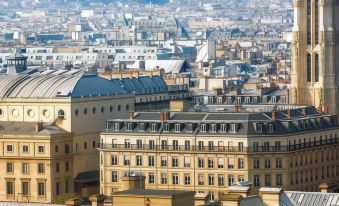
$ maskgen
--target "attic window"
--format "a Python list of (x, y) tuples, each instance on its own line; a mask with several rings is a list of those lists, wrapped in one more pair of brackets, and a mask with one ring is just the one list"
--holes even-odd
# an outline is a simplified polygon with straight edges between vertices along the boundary
[(201, 132), (206, 132), (206, 124), (201, 124)]
[(181, 130), (181, 125), (179, 124), (175, 124), (175, 132), (180, 132)]
[(154, 122), (151, 126), (151, 132), (156, 132), (158, 128), (157, 129), (157, 124), (155, 123)]
[(143, 123), (139, 123), (139, 131), (145, 131), (145, 124)]
[(187, 127), (187, 132), (193, 132), (193, 125), (192, 124), (188, 124)]
[(164, 132), (169, 132), (170, 125), (168, 124), (164, 124)]
[(115, 123), (114, 126), (114, 131), (119, 131), (120, 129), (120, 124), (119, 123)]
[(262, 124), (261, 123), (257, 123), (256, 126), (256, 130), (259, 134), (260, 133), (263, 131), (262, 126)]
[(232, 125), (231, 123), (231, 133), (236, 133), (236, 127), (237, 125), (233, 123)]
[(132, 123), (127, 123), (127, 127), (126, 130), (128, 131), (132, 131), (133, 127), (132, 129)]
[(215, 124), (211, 124), (210, 132), (215, 133), (216, 133), (217, 127), (217, 125)]
[(272, 133), (274, 131), (274, 127), (273, 123), (269, 123), (268, 126), (268, 132)]
[(226, 133), (227, 131), (227, 125), (225, 124), (221, 124), (221, 128), (220, 128), (222, 133)]

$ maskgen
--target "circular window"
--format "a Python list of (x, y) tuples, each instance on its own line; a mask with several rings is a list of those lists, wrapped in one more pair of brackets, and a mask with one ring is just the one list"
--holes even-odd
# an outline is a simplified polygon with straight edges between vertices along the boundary
[(30, 117), (34, 117), (34, 111), (31, 109), (30, 109), (27, 111), (27, 115)]
[(130, 110), (129, 109), (129, 105), (126, 105), (126, 111)]
[(11, 112), (12, 116), (17, 117), (18, 115), (19, 114), (17, 109), (13, 109)]
[(3, 110), (1, 108), (0, 110), (0, 116), (4, 115), (3, 114)]
[(118, 111), (121, 111), (121, 107), (122, 106), (118, 105)]
[(87, 108), (84, 109), (84, 114), (87, 115)]
[(79, 114), (79, 110), (77, 108), (75, 111), (75, 115), (78, 116)]
[(96, 109), (97, 108), (93, 107), (92, 112), (94, 115), (96, 113)]
[(101, 107), (101, 113), (104, 113), (104, 107)]
[(113, 106), (109, 106), (111, 107), (109, 109), (111, 113), (113, 110)]
[(45, 117), (49, 117), (49, 115), (50, 115), (48, 110), (46, 109), (45, 108), (42, 112), (43, 116)]

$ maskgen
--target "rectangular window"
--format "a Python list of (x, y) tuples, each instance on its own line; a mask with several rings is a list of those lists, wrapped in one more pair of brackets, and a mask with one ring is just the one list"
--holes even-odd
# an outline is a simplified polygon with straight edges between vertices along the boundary
[(13, 152), (13, 145), (7, 145), (7, 152)]
[(264, 142), (264, 152), (266, 152), (270, 151), (270, 143), (268, 142)]
[(130, 164), (130, 156), (124, 156), (124, 166), (129, 166)]
[(231, 186), (234, 184), (234, 176), (232, 175), (228, 175), (228, 185)]
[(151, 126), (151, 132), (157, 132), (158, 128), (157, 124), (155, 123), (154, 122)]
[(130, 149), (131, 147), (131, 143), (129, 139), (125, 139), (125, 147), (126, 149)]
[(218, 168), (220, 169), (224, 168), (224, 158), (220, 157), (218, 157)]
[(240, 158), (238, 158), (238, 169), (244, 169), (244, 159)]
[(14, 186), (13, 182), (6, 182), (6, 194), (9, 195), (14, 195)]
[(28, 145), (24, 145), (22, 149), (23, 153), (28, 153), (29, 151), (29, 149)]
[(200, 131), (202, 132), (206, 132), (206, 126), (207, 128), (206, 124), (201, 124)]
[(208, 168), (214, 168), (214, 161), (212, 157), (209, 157), (208, 160)]
[(155, 182), (155, 180), (154, 173), (149, 173), (149, 181), (148, 179), (149, 184), (154, 184)]
[(117, 140), (116, 139), (112, 139), (112, 148), (117, 148)]
[(203, 174), (199, 174), (198, 177), (198, 185), (204, 185), (204, 175)]
[(178, 157), (172, 157), (172, 167), (178, 167)]
[(243, 152), (244, 149), (243, 142), (239, 142), (238, 145), (238, 150), (239, 152)]
[(166, 173), (162, 173), (161, 176), (161, 184), (167, 184), (167, 174)]
[(214, 149), (214, 142), (212, 141), (208, 141), (208, 149), (209, 151), (213, 151)]
[(69, 162), (67, 160), (65, 163), (65, 171), (68, 172), (69, 170)]
[(22, 163), (22, 173), (24, 174), (28, 174), (29, 172), (29, 164), (27, 163)]
[(227, 125), (225, 124), (221, 124), (220, 129), (220, 130), (222, 133), (226, 133), (227, 131)]
[(218, 177), (218, 186), (220, 187), (224, 186), (224, 176), (221, 174), (219, 174)]
[(38, 174), (44, 174), (45, 172), (44, 167), (44, 163), (38, 163)]
[(172, 143), (173, 147), (173, 150), (179, 150), (179, 145), (178, 140), (173, 140)]
[(151, 167), (155, 165), (155, 161), (154, 156), (149, 156), (148, 159), (148, 166), (150, 166)]
[(181, 125), (179, 124), (175, 124), (175, 132), (181, 132)]
[(118, 165), (118, 157), (116, 155), (112, 155), (111, 158), (111, 165), (113, 166)]
[(204, 151), (204, 142), (202, 141), (198, 141), (198, 150), (202, 151), (203, 149)]
[(280, 158), (276, 158), (276, 168), (282, 168), (282, 159)]
[(118, 172), (116, 171), (112, 171), (112, 182), (118, 182)]
[(254, 142), (253, 145), (253, 150), (254, 152), (258, 152), (259, 150), (259, 143), (258, 142)]
[(198, 168), (204, 168), (204, 158), (202, 157), (198, 157)]
[(190, 141), (189, 140), (185, 140), (185, 149), (186, 151), (190, 150)]
[(185, 168), (190, 167), (190, 157), (189, 156), (185, 156), (184, 159), (184, 167), (187, 167)]
[(260, 187), (260, 179), (259, 175), (254, 175), (254, 187)]
[(277, 174), (276, 177), (276, 186), (282, 186), (282, 175), (281, 174)]
[(209, 176), (208, 174), (209, 185), (212, 186), (214, 185), (214, 176), (215, 175), (211, 174)]
[(136, 156), (136, 166), (142, 166), (142, 156), (138, 156), (140, 155)]
[(143, 141), (139, 139), (136, 141), (137, 145), (137, 149), (142, 149), (143, 147), (142, 142)]
[(258, 159), (254, 159), (253, 164), (254, 169), (259, 169), (260, 167), (260, 160)]
[(22, 182), (22, 195), (27, 195), (25, 196), (29, 195), (29, 183), (27, 182)]
[(234, 167), (234, 158), (233, 157), (229, 157), (228, 160), (228, 169), (233, 169)]
[(6, 168), (7, 173), (13, 173), (14, 168), (13, 167), (13, 163), (7, 163)]
[(269, 186), (267, 187), (271, 186), (271, 175), (265, 175), (265, 185), (266, 187)]
[(184, 177), (184, 184), (186, 185), (190, 185), (191, 183), (191, 179), (189, 174), (185, 174)]
[(155, 149), (155, 141), (153, 140), (149, 140), (149, 149)]
[(267, 169), (271, 168), (271, 164), (269, 163), (271, 163), (270, 159), (265, 159), (265, 168)]
[(167, 157), (165, 156), (161, 156), (161, 167), (167, 167)]
[(41, 196), (45, 196), (45, 183), (39, 182), (38, 185), (38, 195)]
[(56, 172), (58, 173), (60, 170), (59, 163), (56, 163)]
[(44, 153), (44, 146), (38, 146), (38, 152), (40, 153)]
[(161, 140), (161, 149), (163, 150), (167, 149), (167, 140)]
[(127, 126), (126, 131), (132, 131), (133, 129), (132, 123), (127, 123)]
[(172, 175), (172, 184), (175, 185), (179, 184), (179, 180), (178, 173), (177, 175), (176, 173)]

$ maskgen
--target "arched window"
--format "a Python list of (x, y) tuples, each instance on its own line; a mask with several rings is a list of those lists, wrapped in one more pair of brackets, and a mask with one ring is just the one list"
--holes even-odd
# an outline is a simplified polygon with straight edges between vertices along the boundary
[(317, 52), (315, 55), (315, 82), (319, 82), (319, 55)]
[(311, 8), (312, 10), (311, 0), (307, 0), (307, 44), (311, 44), (311, 32), (312, 34), (311, 25), (311, 19), (312, 21), (311, 15), (312, 13)]
[(58, 113), (58, 117), (62, 119), (64, 119), (65, 113), (63, 110), (59, 110)]
[(314, 23), (315, 23), (314, 31), (315, 30), (314, 32), (315, 36), (315, 44), (319, 44), (319, 0), (315, 0), (315, 8), (314, 6), (315, 12), (314, 11), (315, 19), (314, 17), (315, 21)]
[(312, 62), (311, 54), (307, 54), (307, 82), (311, 82), (312, 65), (311, 60)]

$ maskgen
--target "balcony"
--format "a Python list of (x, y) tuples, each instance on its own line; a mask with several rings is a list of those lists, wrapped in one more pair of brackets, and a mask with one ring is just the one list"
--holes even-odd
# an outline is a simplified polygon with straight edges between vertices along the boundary
[(227, 146), (192, 146), (188, 147), (184, 145), (149, 145), (145, 144), (141, 146), (140, 144), (130, 144), (126, 146), (125, 144), (100, 144), (100, 149), (114, 151), (138, 151), (161, 152), (187, 152), (206, 153), (213, 152), (217, 153), (219, 152), (223, 153), (224, 152), (247, 153), (281, 153), (295, 151), (312, 148), (322, 147), (330, 145), (336, 145), (339, 143), (337, 138), (333, 138), (335, 139), (331, 139), (320, 141), (310, 142), (292, 145), (286, 146), (255, 146), (245, 147), (231, 146), (233, 147)]

